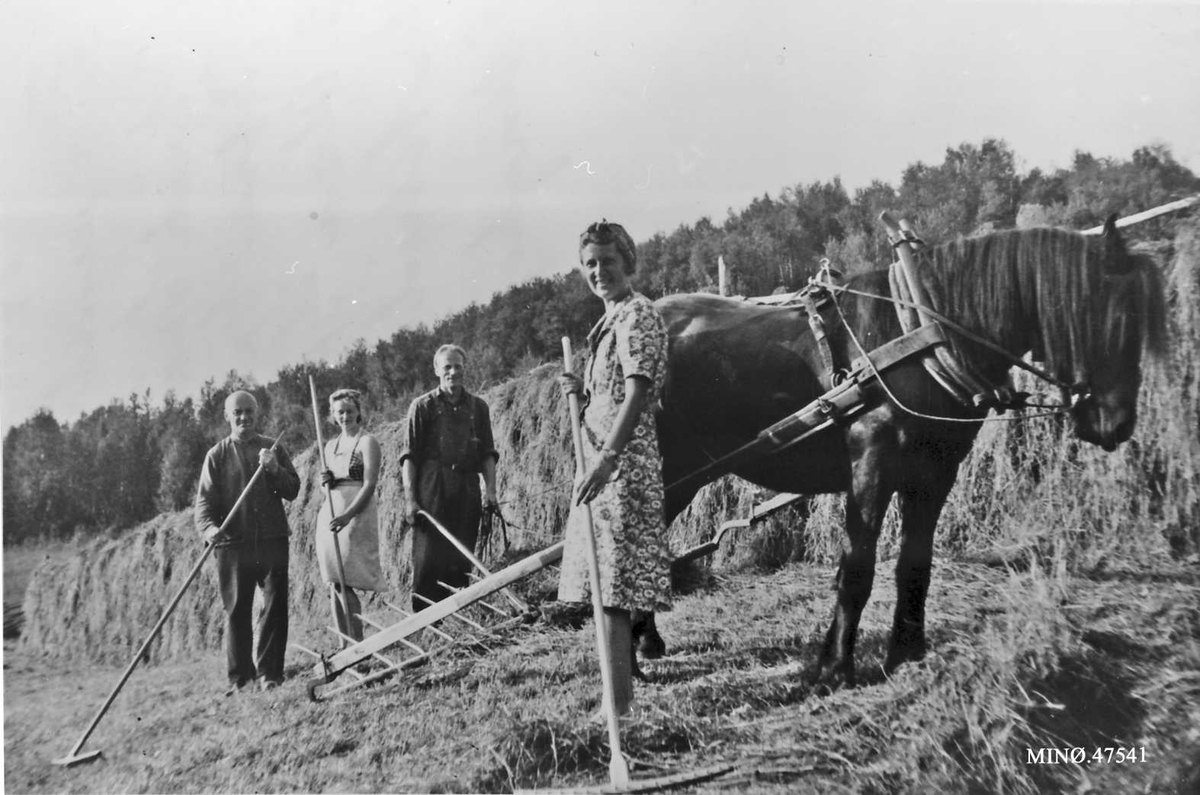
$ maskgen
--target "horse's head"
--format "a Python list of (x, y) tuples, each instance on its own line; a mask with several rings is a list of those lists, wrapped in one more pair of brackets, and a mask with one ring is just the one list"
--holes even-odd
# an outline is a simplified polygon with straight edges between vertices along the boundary
[(1161, 274), (1150, 257), (1129, 253), (1115, 228), (1116, 215), (1111, 215), (1107, 221), (1100, 241), (1089, 241), (1089, 246), (1097, 255), (1092, 276), (1081, 283), (1088, 289), (1073, 297), (1079, 317), (1069, 327), (1072, 333), (1069, 377), (1083, 387), (1084, 393), (1071, 412), (1077, 436), (1110, 452), (1131, 437), (1136, 423), (1143, 351), (1160, 352), (1165, 345), (1165, 303)]
[(1131, 438), (1137, 419), (1137, 396), (1140, 376), (1135, 373), (1139, 364), (1136, 358), (1126, 356), (1121, 359), (1133, 367), (1135, 372), (1131, 377), (1129, 371), (1119, 371), (1115, 369), (1110, 373), (1096, 373), (1083, 395), (1076, 402), (1071, 412), (1076, 434), (1082, 440), (1097, 445), (1110, 452), (1123, 442)]

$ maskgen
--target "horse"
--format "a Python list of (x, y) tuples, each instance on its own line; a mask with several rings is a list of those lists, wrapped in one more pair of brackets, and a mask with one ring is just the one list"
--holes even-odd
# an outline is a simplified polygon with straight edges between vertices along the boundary
[[(872, 591), (880, 526), (893, 495), (898, 495), (900, 546), (895, 571), (897, 598), (885, 663), (887, 673), (926, 654), (925, 607), (931, 574), (935, 526), (962, 462), (973, 444), (989, 408), (961, 403), (936, 381), (916, 357), (901, 360), (867, 385), (865, 406), (851, 417), (779, 451), (750, 457), (732, 455), (762, 431), (827, 392), (829, 359), (843, 363), (902, 335), (904, 328), (889, 297), (888, 270), (856, 274), (833, 292), (843, 324), (829, 329), (825, 351), (800, 307), (760, 305), (709, 294), (673, 295), (655, 301), (669, 334), (668, 375), (657, 417), (668, 525), (706, 483), (730, 473), (771, 490), (803, 494), (845, 492), (845, 532), (837, 570), (835, 608), (811, 679), (830, 688), (855, 685), (855, 644), (859, 619)], [(1135, 426), (1143, 351), (1159, 354), (1165, 346), (1165, 301), (1161, 273), (1150, 257), (1129, 252), (1111, 217), (1099, 237), (1051, 228), (1003, 231), (916, 251), (916, 277), (935, 312), (948, 322), (950, 344), (981, 379), (999, 388), (1008, 383), (1012, 364), (1028, 352), (1062, 384), (1074, 385), (1076, 397), (1068, 412), (1078, 438), (1110, 451), (1131, 437)], [(658, 657), (666, 650), (652, 613), (634, 613), (635, 643), (644, 658)]]

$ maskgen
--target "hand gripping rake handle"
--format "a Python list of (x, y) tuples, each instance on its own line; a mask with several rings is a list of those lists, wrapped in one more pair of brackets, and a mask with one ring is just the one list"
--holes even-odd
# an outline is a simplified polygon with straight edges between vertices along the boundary
[[(586, 549), (588, 556), (591, 597), (602, 681), (602, 686), (611, 752), (609, 767), (610, 783), (616, 785), (626, 784), (629, 779), (629, 769), (620, 749), (620, 738), (613, 683), (612, 659), (601, 595), (601, 585), (591, 508), (586, 503), (583, 507), (586, 521), (587, 539)], [(573, 393), (568, 396), (571, 426), (577, 473), (581, 478), (586, 471), (578, 396)], [(572, 369), (572, 351), (569, 338), (564, 336), (562, 340), (565, 372), (570, 373)]]
[[(69, 767), (80, 763), (93, 761), (101, 755), (101, 751), (97, 750), (84, 754), (79, 753), (82, 748), (112, 704), (153, 641), (158, 637), (166, 622), (177, 606), (187, 590), (199, 574), (203, 565), (215, 547), (215, 541), (225, 531), (247, 496), (264, 471), (264, 466), (260, 464), (226, 516), (212, 542), (207, 544), (202, 554), (150, 633), (133, 657), (119, 681), (100, 708), (90, 724), (67, 756), (53, 760), (53, 764)], [(283, 436), (282, 432), (270, 448), (273, 453)]]
[[(351, 620), (347, 597), (345, 591), (347, 587), (338, 533), (331, 531), (340, 585), (336, 590), (339, 596), (343, 615), (348, 626)], [(317, 444), (323, 471), (327, 468), (318, 403), (317, 398), (314, 378), (310, 374), (309, 379), (312, 408), (317, 438)], [(326, 483), (325, 488), (326, 496), (330, 509), (331, 521), (336, 515), (331, 496), (332, 486)], [(337, 629), (337, 621), (335, 616), (335, 629)]]

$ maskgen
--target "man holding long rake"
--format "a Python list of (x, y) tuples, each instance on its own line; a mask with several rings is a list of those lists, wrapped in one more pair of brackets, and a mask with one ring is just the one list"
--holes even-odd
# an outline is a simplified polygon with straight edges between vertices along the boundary
[[(466, 391), (466, 352), (455, 344), (442, 345), (434, 355), (434, 369), (440, 382), (437, 388), (415, 399), (410, 406), (400, 453), (408, 521), (412, 529), (412, 606), (416, 613), (453, 593), (444, 586), (454, 589), (469, 586), (470, 564), (451, 540), (446, 539), (421, 513), (432, 515), (469, 551), (475, 548), (482, 511), (497, 509), (496, 470), (499, 456), (493, 438), (489, 407), (484, 400)], [(481, 496), (480, 483), (482, 478), (484, 488)]]
[[(225, 412), (232, 433), (208, 451), (200, 477), (195, 508), (195, 524), (206, 542), (214, 545), (220, 592), (226, 615), (226, 651), (230, 696), (258, 678), (262, 690), (272, 689), (282, 682), (288, 630), (288, 524), (281, 500), (292, 500), (299, 494), (300, 480), (283, 445), (256, 432), (258, 403), (251, 393), (237, 390), (226, 399)], [(263, 591), (263, 608), (258, 624), (258, 647), (252, 658), (253, 633), (252, 616), (256, 586)], [(251, 481), (260, 465), (264, 476), (253, 482), (240, 509), (231, 518), (230, 511)]]

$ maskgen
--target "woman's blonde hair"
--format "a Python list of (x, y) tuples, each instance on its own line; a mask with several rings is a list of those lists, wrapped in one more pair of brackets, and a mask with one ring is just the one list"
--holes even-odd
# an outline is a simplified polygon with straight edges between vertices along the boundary
[(637, 255), (636, 246), (632, 238), (622, 225), (602, 219), (601, 221), (592, 223), (580, 236), (579, 247), (581, 262), (583, 249), (590, 244), (602, 245), (614, 244), (624, 260), (623, 270), (626, 275), (632, 276), (637, 271)]
[(335, 402), (345, 400), (353, 403), (357, 411), (359, 425), (364, 422), (362, 406), (362, 392), (358, 390), (349, 388), (339, 388), (330, 395), (329, 400), (329, 406), (332, 411)]

